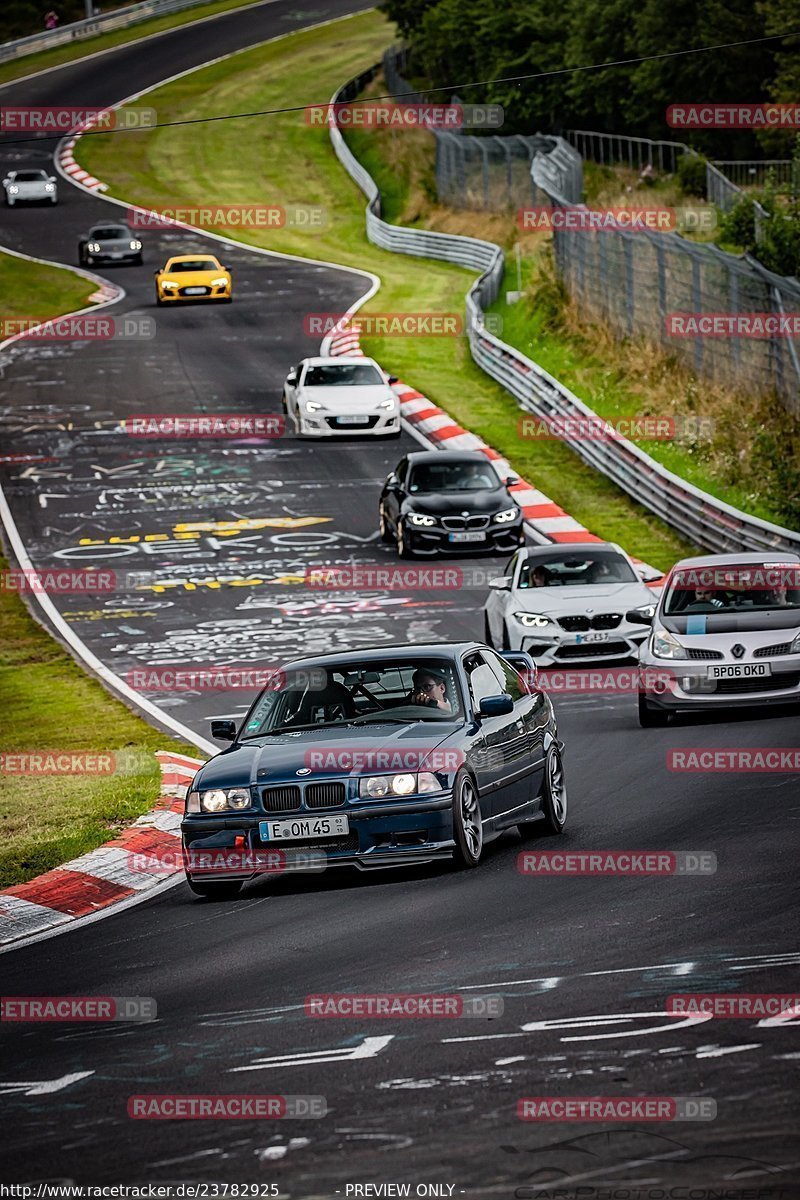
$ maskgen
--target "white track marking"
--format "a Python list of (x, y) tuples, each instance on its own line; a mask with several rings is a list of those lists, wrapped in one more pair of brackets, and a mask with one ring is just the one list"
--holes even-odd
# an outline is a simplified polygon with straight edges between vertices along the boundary
[(41, 1081), (13, 1082), (0, 1082), (0, 1095), (5, 1095), (21, 1093), (26, 1095), (33, 1096), (52, 1094), (62, 1090), (82, 1079), (93, 1075), (95, 1071), (85, 1071), (65, 1075), (56, 1079)]
[(383, 1036), (365, 1037), (362, 1043), (355, 1047), (346, 1047), (328, 1050), (303, 1052), (255, 1060), (252, 1065), (229, 1069), (231, 1073), (290, 1066), (311, 1065), (328, 1062), (347, 1062), (376, 1057), (393, 1040), (394, 1034)]

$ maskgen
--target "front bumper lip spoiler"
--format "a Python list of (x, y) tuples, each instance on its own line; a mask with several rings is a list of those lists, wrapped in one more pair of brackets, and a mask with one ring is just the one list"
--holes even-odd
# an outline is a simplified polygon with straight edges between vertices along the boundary
[(317, 875), (328, 870), (349, 867), (364, 871), (406, 867), (416, 865), (424, 865), (437, 861), (449, 861), (453, 857), (454, 843), (445, 844), (439, 843), (426, 847), (400, 847), (392, 851), (377, 850), (360, 853), (334, 854), (329, 857), (324, 871), (308, 870), (234, 872), (209, 871), (186, 874), (195, 882), (222, 882), (235, 880), (246, 881), (263, 878), (283, 878), (294, 875)]

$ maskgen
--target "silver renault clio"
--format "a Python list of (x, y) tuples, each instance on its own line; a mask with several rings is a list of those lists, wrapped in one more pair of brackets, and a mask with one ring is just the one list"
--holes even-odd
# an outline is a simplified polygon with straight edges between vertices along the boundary
[(784, 551), (701, 556), (682, 560), (670, 571), (653, 617), (639, 610), (626, 614), (631, 623), (652, 624), (651, 634), (640, 650), (639, 720), (644, 728), (667, 723), (671, 712), (800, 702), (800, 555)]

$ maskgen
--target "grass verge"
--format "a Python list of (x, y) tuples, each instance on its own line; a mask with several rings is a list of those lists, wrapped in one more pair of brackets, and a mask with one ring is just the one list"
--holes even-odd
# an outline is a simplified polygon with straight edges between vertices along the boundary
[[(159, 772), (152, 752), (171, 744), (168, 737), (152, 728), (111, 697), (99, 683), (85, 675), (69, 655), (31, 616), (17, 593), (0, 587), (0, 711), (3, 715), (2, 751), (5, 755), (45, 751), (82, 751), (115, 756), (116, 772), (105, 775), (78, 774), (51, 776), (16, 774), (17, 767), (6, 758), (0, 770), (0, 888), (25, 881), (98, 846), (151, 806), (159, 791)], [(51, 317), (84, 307), (94, 285), (72, 272), (0, 254), (0, 292), (3, 296), (3, 319)], [(181, 745), (180, 749), (197, 755), (196, 748)], [(7, 561), (0, 556), (0, 572), (7, 570)]]
[(52, 67), (75, 61), (94, 53), (196, 21), (206, 16), (222, 13), (235, 8), (246, 7), (257, 0), (215, 0), (189, 10), (148, 20), (127, 28), (98, 34), (50, 49), (37, 52), (12, 61), (0, 64), (0, 85)]
[[(78, 143), (78, 156), (83, 166), (109, 185), (111, 194), (146, 205), (163, 206), (200, 198), (216, 203), (251, 202), (255, 194), (266, 203), (285, 206), (295, 203), (321, 205), (327, 214), (327, 224), (316, 235), (295, 229), (224, 231), (256, 245), (374, 270), (384, 282), (370, 306), (371, 311), (463, 312), (464, 295), (473, 275), (456, 267), (385, 253), (367, 243), (364, 231), (364, 198), (333, 157), (326, 128), (306, 125), (301, 112), (263, 118), (148, 130), (122, 139), (106, 133)], [(665, 525), (639, 508), (611, 483), (585, 467), (563, 445), (521, 442), (516, 433), (519, 410), (513, 399), (474, 365), (463, 338), (432, 338), (423, 345), (418, 339), (367, 338), (363, 347), (507, 456), (516, 468), (599, 536), (621, 542), (633, 553), (663, 570), (690, 548)], [(374, 11), (249, 50), (156, 90), (148, 95), (165, 121), (299, 104), (311, 97), (330, 95), (340, 84), (378, 59), (392, 37), (391, 25)], [(465, 233), (475, 214), (463, 214)]]
[[(96, 285), (70, 270), (35, 262), (9, 254), (0, 252), (0, 295), (2, 299), (2, 322), (18, 320), (22, 318), (44, 319), (88, 307), (88, 297), (96, 290)], [(0, 324), (0, 343), (16, 328), (12, 325)]]
[[(149, 809), (159, 793), (160, 774), (153, 752), (168, 746), (197, 756), (197, 748), (171, 742), (168, 736), (147, 725), (85, 673), (57, 642), (33, 620), (17, 593), (0, 588), (0, 709), (3, 713), (3, 753), (7, 756), (49, 751), (110, 755), (113, 771), (103, 774), (76, 773), (63, 775), (17, 774), (20, 764), (7, 757), (0, 773), (0, 888), (23, 882), (99, 846)], [(7, 561), (0, 557), (0, 569), (7, 569)]]

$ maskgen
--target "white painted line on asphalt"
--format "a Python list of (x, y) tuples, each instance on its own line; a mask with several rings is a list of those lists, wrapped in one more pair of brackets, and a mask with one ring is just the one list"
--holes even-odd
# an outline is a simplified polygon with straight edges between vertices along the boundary
[(725, 1047), (721, 1047), (714, 1045), (705, 1046), (698, 1049), (696, 1053), (696, 1059), (712, 1058), (716, 1058), (731, 1054), (738, 1053), (760, 1047), (762, 1043), (752, 1043)]
[(7, 1095), (19, 1093), (31, 1096), (51, 1094), (63, 1090), (72, 1084), (95, 1073), (94, 1070), (68, 1074), (56, 1079), (41, 1081), (13, 1082), (0, 1082), (0, 1095)]
[(235, 1073), (279, 1067), (314, 1064), (328, 1062), (342, 1062), (359, 1060), (376, 1057), (393, 1039), (394, 1035), (365, 1037), (362, 1043), (355, 1047), (345, 1047), (328, 1050), (303, 1052), (255, 1060), (253, 1064), (245, 1067), (229, 1068), (230, 1073)]

